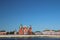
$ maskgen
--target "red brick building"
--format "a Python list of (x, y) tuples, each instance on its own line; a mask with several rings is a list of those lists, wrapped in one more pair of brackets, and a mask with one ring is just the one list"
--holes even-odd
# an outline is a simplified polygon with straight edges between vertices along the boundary
[(27, 35), (28, 33), (28, 29), (25, 25), (23, 29), (24, 35)]
[(32, 27), (29, 28), (26, 26), (22, 27), (21, 26), (18, 33), (20, 34), (18, 35), (32, 35)]
[(30, 27), (28, 31), (28, 34), (31, 35), (32, 35), (32, 27)]
[(23, 29), (23, 28), (22, 26), (19, 30), (18, 34), (21, 35), (23, 35), (24, 34)]

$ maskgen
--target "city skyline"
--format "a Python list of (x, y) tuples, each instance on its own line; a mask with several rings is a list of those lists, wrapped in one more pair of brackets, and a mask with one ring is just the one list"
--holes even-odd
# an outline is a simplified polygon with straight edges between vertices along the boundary
[(56, 30), (60, 30), (60, 0), (0, 0), (0, 30), (2, 30), (11, 31), (16, 29), (18, 32), (20, 24), (27, 25), (27, 26), (32, 25), (33, 32), (34, 31), (43, 31), (45, 29)]

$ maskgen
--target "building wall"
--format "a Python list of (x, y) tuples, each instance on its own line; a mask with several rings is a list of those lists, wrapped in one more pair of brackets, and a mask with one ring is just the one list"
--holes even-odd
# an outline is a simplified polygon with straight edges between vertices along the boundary
[(31, 28), (24, 27), (22, 28), (20, 28), (18, 33), (20, 34), (18, 35), (29, 35), (27, 34), (31, 35), (32, 33), (32, 28), (30, 27)]
[(24, 28), (20, 28), (18, 33), (19, 35), (23, 35), (24, 34), (23, 29)]
[(42, 33), (40, 32), (35, 32), (35, 35), (42, 35)]
[(30, 27), (28, 31), (28, 34), (31, 35), (32, 35), (32, 27)]
[(24, 27), (23, 32), (24, 30), (24, 35), (27, 35), (28, 33), (28, 28), (26, 27)]
[(56, 32), (55, 35), (60, 35), (60, 32)]
[(0, 35), (6, 35), (6, 32), (0, 32)]
[(41, 32), (45, 35), (60, 35), (60, 32), (50, 31)]

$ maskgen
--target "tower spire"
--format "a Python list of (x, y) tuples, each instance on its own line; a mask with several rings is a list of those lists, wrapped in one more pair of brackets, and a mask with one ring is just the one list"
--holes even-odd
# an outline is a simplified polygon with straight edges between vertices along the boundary
[(23, 26), (24, 25), (20, 24), (19, 28), (22, 28)]

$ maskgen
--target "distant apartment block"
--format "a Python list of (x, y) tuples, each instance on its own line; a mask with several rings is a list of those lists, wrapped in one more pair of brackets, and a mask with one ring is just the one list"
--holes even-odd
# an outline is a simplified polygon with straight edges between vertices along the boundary
[(0, 35), (6, 35), (7, 32), (6, 32), (2, 30), (1, 32), (0, 30)]
[(60, 31), (56, 30), (58, 31), (52, 30), (46, 30), (42, 32), (44, 36), (45, 35), (60, 35)]

